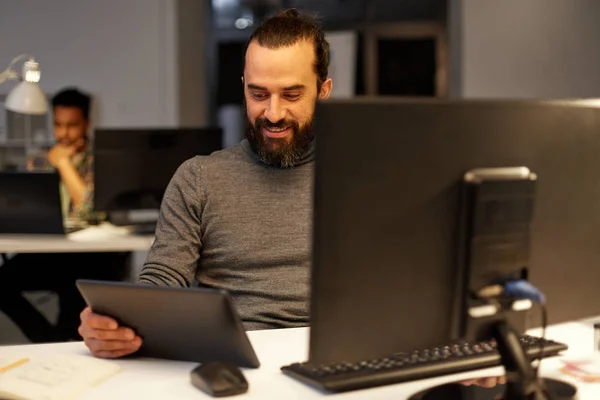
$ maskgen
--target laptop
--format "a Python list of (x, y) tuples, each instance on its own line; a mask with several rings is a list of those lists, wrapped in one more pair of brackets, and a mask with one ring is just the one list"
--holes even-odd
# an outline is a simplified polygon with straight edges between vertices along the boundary
[(63, 235), (76, 229), (71, 228), (67, 229), (63, 218), (60, 195), (60, 178), (58, 172), (0, 171), (0, 234), (56, 234)]
[(121, 324), (134, 330), (143, 340), (143, 345), (132, 357), (146, 357), (203, 363), (214, 362), (229, 362), (241, 367), (258, 368), (260, 364), (239, 317), (227, 292), (223, 290), (210, 288), (197, 288), (165, 287), (146, 284), (138, 284), (126, 282), (90, 280), (79, 279), (75, 284), (89, 307), (96, 313), (114, 318)]

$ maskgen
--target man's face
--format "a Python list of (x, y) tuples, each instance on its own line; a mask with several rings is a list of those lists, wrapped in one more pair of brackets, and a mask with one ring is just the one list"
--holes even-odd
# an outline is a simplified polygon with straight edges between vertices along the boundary
[(332, 85), (330, 78), (321, 85), (320, 93), (317, 93), (317, 76), (313, 68), (315, 57), (313, 44), (307, 41), (300, 41), (291, 46), (272, 49), (261, 46), (254, 40), (249, 46), (246, 55), (244, 75), (243, 79), (246, 109), (246, 136), (252, 148), (266, 164), (287, 167), (291, 166), (305, 153), (313, 139), (312, 122), (317, 98), (328, 98)]
[(75, 146), (77, 151), (82, 150), (85, 145), (89, 124), (88, 120), (84, 117), (83, 113), (80, 109), (76, 107), (56, 106), (54, 109), (54, 133), (57, 143), (64, 146)]

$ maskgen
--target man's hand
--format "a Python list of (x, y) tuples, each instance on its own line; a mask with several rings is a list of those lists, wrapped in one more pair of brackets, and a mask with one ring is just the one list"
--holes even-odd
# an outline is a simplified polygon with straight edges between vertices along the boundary
[(48, 161), (56, 168), (58, 168), (60, 164), (66, 161), (70, 161), (71, 157), (75, 154), (75, 146), (65, 146), (60, 144), (56, 144), (48, 153)]
[(141, 347), (142, 341), (140, 337), (135, 335), (134, 331), (128, 328), (123, 327), (119, 327), (117, 322), (111, 318), (93, 313), (89, 307), (86, 307), (81, 314), (81, 324), (78, 331), (83, 338), (86, 345), (94, 356), (102, 358), (118, 358), (135, 352)]

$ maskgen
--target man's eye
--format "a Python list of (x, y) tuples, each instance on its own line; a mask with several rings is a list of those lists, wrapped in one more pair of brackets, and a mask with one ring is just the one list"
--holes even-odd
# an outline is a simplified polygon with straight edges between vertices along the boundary
[(251, 95), (254, 99), (261, 100), (265, 99), (267, 96), (263, 93), (251, 93)]
[(288, 93), (290, 94), (285, 94), (285, 96), (287, 99), (294, 100), (298, 99), (300, 96), (300, 94)]

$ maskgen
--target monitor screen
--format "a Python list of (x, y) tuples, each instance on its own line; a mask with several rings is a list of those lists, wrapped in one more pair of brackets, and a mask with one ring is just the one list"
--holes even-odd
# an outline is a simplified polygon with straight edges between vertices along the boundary
[(94, 136), (94, 210), (102, 211), (157, 210), (160, 206), (163, 194), (174, 173), (184, 161), (198, 155), (208, 155), (222, 148), (222, 129), (214, 128), (135, 129), (96, 129)]

